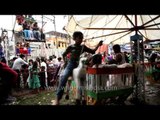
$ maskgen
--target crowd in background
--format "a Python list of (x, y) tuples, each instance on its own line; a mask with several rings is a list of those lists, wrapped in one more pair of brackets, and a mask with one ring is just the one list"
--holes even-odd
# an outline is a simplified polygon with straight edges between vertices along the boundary
[(63, 64), (63, 61), (61, 57), (58, 57), (58, 58), (54, 55), (49, 57), (49, 59), (42, 57), (41, 58), (37, 57), (35, 60), (31, 59), (30, 58), (27, 62), (25, 59), (25, 55), (21, 54), (17, 57), (13, 57), (13, 59), (9, 61), (9, 64), (7, 65), (5, 60), (1, 61), (0, 64), (1, 75), (0, 76), (1, 80), (1, 84), (0, 88), (2, 89), (0, 95), (0, 102), (1, 104), (7, 101), (11, 101), (15, 100), (15, 97), (11, 94), (15, 91), (16, 92), (20, 92), (26, 89), (30, 90), (33, 93), (37, 93), (37, 94), (43, 90), (47, 90), (55, 86), (59, 76), (60, 72), (60, 68)]

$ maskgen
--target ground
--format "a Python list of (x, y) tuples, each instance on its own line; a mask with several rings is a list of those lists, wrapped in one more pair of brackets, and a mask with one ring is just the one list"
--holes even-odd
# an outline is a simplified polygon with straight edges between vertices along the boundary
[[(38, 93), (34, 93), (30, 90), (23, 90), (20, 92), (13, 92), (13, 95), (18, 99), (15, 102), (11, 103), (8, 104), (13, 105), (53, 105), (53, 100), (55, 100), (56, 91), (52, 89), (48, 89), (50, 90), (45, 90), (41, 91)], [(145, 100), (147, 105), (160, 105), (160, 84), (148, 84), (147, 86), (146, 84)], [(75, 105), (75, 100), (72, 93), (70, 93), (70, 99), (68, 100), (65, 99), (65, 93), (60, 103), (62, 104), (60, 105)], [(132, 102), (126, 101), (126, 105), (135, 105), (131, 103)]]
[(146, 95), (145, 93), (146, 99), (146, 103), (150, 105), (160, 105), (160, 84), (148, 84), (150, 85), (146, 85)]
[[(56, 91), (55, 91), (52, 89), (48, 90), (44, 90), (39, 92), (40, 93), (34, 93), (30, 91), (32, 90), (24, 90), (21, 92), (14, 92), (14, 96), (16, 96), (17, 100), (14, 102), (10, 104), (15, 105), (51, 105), (53, 104), (52, 101), (55, 100)], [(64, 99), (64, 97), (61, 101), (61, 105), (74, 105), (74, 101), (72, 95), (70, 95), (71, 99), (67, 100)]]

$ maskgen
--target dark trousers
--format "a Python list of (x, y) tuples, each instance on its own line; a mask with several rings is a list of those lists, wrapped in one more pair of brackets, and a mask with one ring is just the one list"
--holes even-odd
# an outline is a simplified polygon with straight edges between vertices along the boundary
[(21, 80), (20, 75), (20, 70), (15, 70), (18, 74), (18, 76), (16, 82), (16, 86), (15, 87), (19, 89), (20, 89), (20, 84)]
[(11, 96), (12, 84), (13, 86), (12, 82), (12, 78), (9, 76), (4, 76), (6, 77), (1, 77), (0, 80), (1, 78), (0, 83), (0, 103), (6, 102), (5, 101), (8, 97), (10, 94)]
[(71, 77), (73, 69), (77, 67), (77, 62), (75, 61), (69, 61), (66, 67), (63, 72), (63, 74), (60, 78), (60, 81), (58, 86), (56, 95), (57, 95), (58, 100), (62, 99), (63, 93), (64, 95), (64, 90), (66, 86), (67, 81), (70, 75)]
[(41, 72), (40, 71), (39, 76), (41, 87), (43, 89), (45, 89), (46, 85), (45, 84), (45, 72)]

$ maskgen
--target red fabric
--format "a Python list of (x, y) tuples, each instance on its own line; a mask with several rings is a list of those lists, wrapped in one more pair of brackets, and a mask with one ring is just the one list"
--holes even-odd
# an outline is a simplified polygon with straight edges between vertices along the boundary
[(28, 49), (26, 48), (20, 48), (19, 51), (20, 54), (28, 54)]
[(105, 59), (106, 56), (102, 56), (102, 60), (104, 63)]
[(104, 44), (98, 48), (96, 52), (97, 53), (101, 53), (105, 52), (108, 53), (108, 45), (106, 44)]
[(23, 48), (20, 48), (19, 50), (20, 54), (23, 54)]
[(15, 84), (18, 76), (17, 72), (16, 72), (7, 65), (4, 63), (0, 62), (0, 77), (3, 78), (7, 78), (11, 80), (12, 80), (13, 84), (14, 82)]
[(67, 55), (67, 59), (70, 59), (71, 54), (69, 52)]
[(22, 15), (16, 15), (16, 18), (19, 25), (22, 25), (24, 21), (24, 16)]
[(28, 49), (27, 48), (23, 48), (23, 54), (28, 54)]

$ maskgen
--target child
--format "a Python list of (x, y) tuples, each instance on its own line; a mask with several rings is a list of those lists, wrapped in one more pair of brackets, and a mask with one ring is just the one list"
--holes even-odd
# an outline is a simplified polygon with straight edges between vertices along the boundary
[(45, 83), (45, 66), (42, 66), (40, 70), (39, 75), (41, 87), (44, 91), (45, 90), (45, 86), (46, 88)]
[[(98, 47), (102, 45), (102, 41), (100, 41), (97, 45), (95, 49), (91, 49), (84, 45), (81, 45), (81, 44), (83, 40), (83, 33), (79, 31), (77, 31), (73, 33), (73, 39), (75, 42), (75, 44), (73, 44), (67, 47), (66, 51), (62, 54), (64, 61), (66, 61), (67, 54), (70, 53), (70, 58), (67, 62), (67, 64), (64, 70), (62, 77), (61, 77), (57, 91), (57, 97), (56, 95), (55, 105), (58, 105), (60, 100), (61, 100), (64, 93), (64, 89), (65, 87), (69, 76), (73, 75), (72, 74), (73, 69), (77, 67), (78, 65), (80, 55), (84, 52), (86, 52), (94, 54), (95, 52), (98, 48)], [(79, 103), (80, 100), (76, 100), (76, 103)]]
[(30, 75), (29, 86), (32, 90), (33, 88), (35, 92), (38, 93), (39, 93), (40, 83), (39, 77), (38, 74), (39, 70), (38, 72), (38, 65), (36, 61), (34, 61), (33, 64), (33, 66), (30, 70)]
[(29, 86), (29, 82), (30, 78), (31, 74), (30, 76), (31, 73), (30, 72), (32, 68), (33, 64), (33, 60), (31, 58), (29, 61), (28, 72), (28, 76), (27, 81), (25, 85), (27, 88)]
[(27, 86), (26, 87), (27, 83), (27, 79), (29, 75), (28, 70), (28, 65), (24, 64), (23, 66), (22, 64), (21, 71), (21, 72), (23, 80), (23, 84), (24, 86), (22, 87), (26, 88)]
[(110, 64), (116, 64), (120, 65), (121, 64), (126, 63), (125, 57), (124, 53), (121, 52), (121, 48), (119, 44), (115, 44), (113, 47), (113, 50), (115, 54), (113, 59), (108, 62)]

